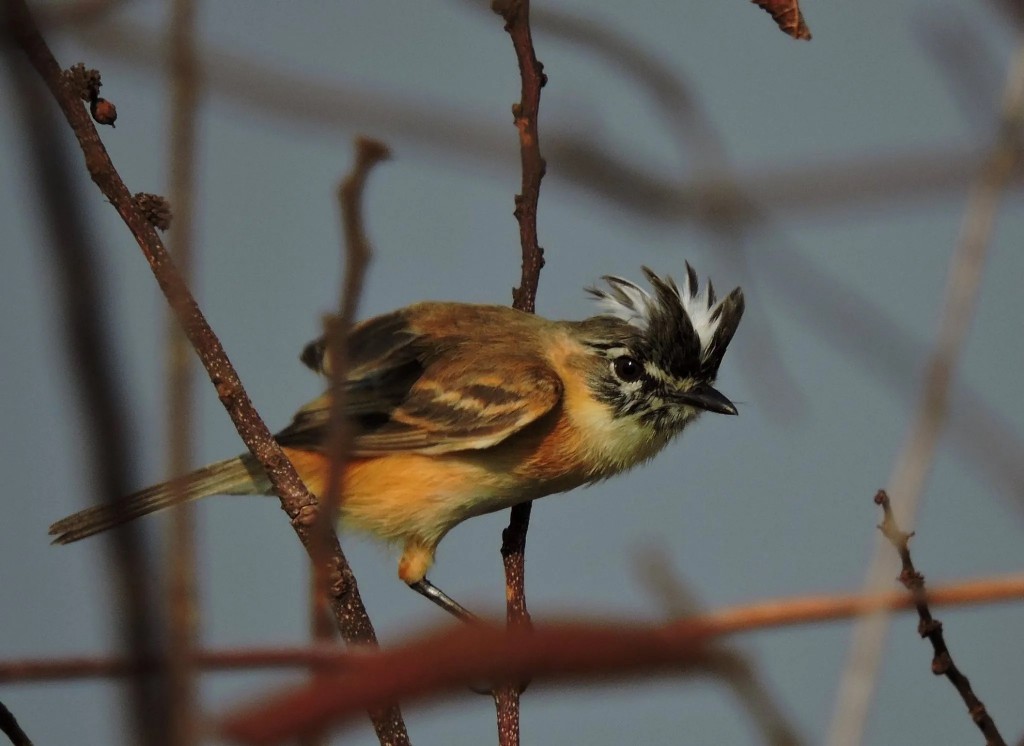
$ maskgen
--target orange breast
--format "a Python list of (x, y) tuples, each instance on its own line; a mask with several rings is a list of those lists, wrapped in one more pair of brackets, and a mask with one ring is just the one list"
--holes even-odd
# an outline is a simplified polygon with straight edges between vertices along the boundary
[[(607, 407), (593, 399), (586, 384), (583, 349), (567, 336), (557, 336), (548, 347), (549, 361), (564, 382), (563, 398), (552, 411), (492, 448), (441, 454), (392, 453), (352, 460), (347, 466), (340, 506), (343, 522), (389, 540), (414, 539), (433, 546), (457, 523), (470, 517), (505, 508), (520, 502), (567, 490), (613, 473), (623, 467), (611, 462), (604, 451), (602, 431), (612, 419)], [(323, 491), (328, 477), (328, 460), (320, 453), (286, 448), (303, 479), (316, 495)]]
[[(489, 449), (434, 455), (397, 453), (351, 460), (346, 469), (340, 505), (342, 522), (388, 540), (403, 540), (414, 537), (428, 543), (435, 543), (456, 524), (470, 517), (502, 509), (526, 500), (569, 489), (586, 481), (586, 476), (575, 461), (572, 432), (559, 409), (497, 446)], [(288, 448), (286, 452), (311, 491), (319, 496), (327, 484), (329, 460), (321, 453)]]

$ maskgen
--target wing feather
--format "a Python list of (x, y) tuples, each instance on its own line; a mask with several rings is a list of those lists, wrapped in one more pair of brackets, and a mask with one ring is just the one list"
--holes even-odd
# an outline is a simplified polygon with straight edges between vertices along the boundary
[[(349, 339), (349, 370), (345, 386), (345, 411), (355, 429), (352, 453), (363, 456), (396, 452), (441, 453), (492, 447), (548, 413), (562, 397), (562, 383), (553, 370), (530, 355), (504, 356), (499, 363), (488, 347), (463, 335), (439, 338), (418, 332), (399, 311), (358, 324)], [(277, 439), (284, 445), (314, 450), (323, 449), (330, 415), (330, 393), (326, 393), (304, 406)], [(326, 374), (330, 371), (322, 339), (308, 345), (302, 359), (310, 368)]]

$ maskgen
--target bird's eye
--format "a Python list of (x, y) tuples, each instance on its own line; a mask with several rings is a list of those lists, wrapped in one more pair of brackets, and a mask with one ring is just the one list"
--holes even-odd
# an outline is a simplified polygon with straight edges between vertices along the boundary
[(629, 383), (639, 380), (643, 373), (643, 367), (635, 358), (624, 355), (615, 359), (613, 363), (613, 370), (615, 374), (621, 381)]

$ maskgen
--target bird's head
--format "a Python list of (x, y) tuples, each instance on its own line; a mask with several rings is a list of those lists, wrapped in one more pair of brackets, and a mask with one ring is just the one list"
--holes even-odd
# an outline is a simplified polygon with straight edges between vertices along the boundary
[(600, 360), (591, 369), (590, 384), (596, 396), (611, 408), (616, 418), (625, 418), (663, 435), (673, 435), (703, 411), (737, 415), (734, 404), (713, 387), (722, 359), (742, 317), (744, 306), (743, 292), (738, 287), (719, 302), (710, 281), (701, 288), (696, 273), (688, 263), (682, 288), (669, 277), (660, 277), (645, 267), (644, 271), (653, 293), (619, 277), (605, 276), (607, 288), (587, 288), (598, 301), (604, 313), (580, 323), (581, 339)]

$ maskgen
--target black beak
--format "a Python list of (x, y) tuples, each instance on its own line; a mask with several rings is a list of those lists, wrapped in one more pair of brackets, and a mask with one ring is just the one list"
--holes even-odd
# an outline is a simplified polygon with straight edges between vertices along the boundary
[(681, 402), (710, 412), (729, 415), (737, 415), (738, 411), (732, 402), (709, 384), (702, 383), (685, 392), (679, 392), (677, 396)]

